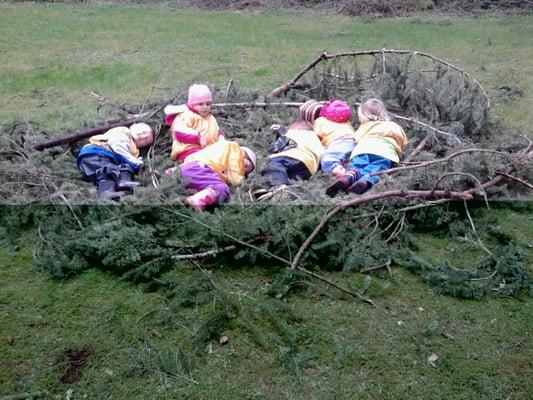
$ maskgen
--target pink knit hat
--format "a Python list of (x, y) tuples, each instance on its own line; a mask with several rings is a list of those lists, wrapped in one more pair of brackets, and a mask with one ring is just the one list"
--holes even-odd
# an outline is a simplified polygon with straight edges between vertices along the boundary
[(201, 103), (208, 102), (212, 102), (212, 93), (206, 85), (200, 84), (194, 84), (190, 86), (188, 94), (188, 100), (187, 105), (192, 106)]
[(341, 123), (349, 121), (351, 117), (351, 109), (349, 105), (345, 101), (337, 99), (332, 99), (323, 106), (320, 112), (320, 116), (332, 121)]
[(299, 111), (300, 117), (301, 119), (310, 123), (313, 123), (316, 118), (318, 118), (320, 111), (324, 104), (323, 102), (319, 102), (315, 100), (309, 100), (300, 106)]

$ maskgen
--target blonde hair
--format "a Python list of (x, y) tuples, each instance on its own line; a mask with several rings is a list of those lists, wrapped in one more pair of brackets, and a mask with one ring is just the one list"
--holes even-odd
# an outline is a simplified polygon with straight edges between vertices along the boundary
[(391, 119), (387, 110), (385, 106), (381, 100), (374, 98), (370, 98), (360, 105), (358, 109), (358, 114), (359, 120), (364, 119), (368, 121), (390, 121)]

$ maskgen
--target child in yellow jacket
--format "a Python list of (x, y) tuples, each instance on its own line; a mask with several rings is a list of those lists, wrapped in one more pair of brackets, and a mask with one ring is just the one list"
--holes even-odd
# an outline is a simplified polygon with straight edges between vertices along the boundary
[(212, 144), (225, 137), (223, 132), (219, 130), (218, 124), (215, 118), (211, 113), (212, 101), (212, 93), (206, 85), (194, 84), (189, 88), (187, 104), (178, 106), (172, 105), (166, 106), (164, 110), (166, 116), (165, 121), (170, 127), (172, 138), (172, 143), (171, 158), (177, 162), (182, 163), (186, 157), (208, 145)]
[(358, 115), (361, 126), (356, 131), (357, 144), (351, 154), (349, 163), (346, 169), (346, 173), (326, 189), (326, 194), (331, 197), (335, 196), (339, 191), (361, 194), (368, 190), (379, 181), (378, 177), (370, 174), (389, 169), (399, 162), (404, 148), (407, 143), (407, 138), (402, 128), (396, 123), (392, 121), (385, 106), (379, 99), (371, 98), (358, 107)]
[(350, 122), (351, 114), (351, 108), (347, 103), (339, 99), (332, 99), (326, 103), (313, 100), (309, 100), (300, 107), (300, 117), (308, 122), (312, 123), (314, 131), (321, 141), (325, 149), (320, 161), (321, 169), (325, 172), (340, 176), (345, 172), (344, 165), (355, 145), (355, 131)]
[(257, 161), (255, 153), (247, 147), (241, 146), (235, 142), (223, 140), (208, 146), (186, 157), (181, 167), (182, 175), (188, 182), (186, 188), (197, 190), (198, 192), (186, 198), (186, 202), (198, 211), (202, 211), (208, 206), (222, 203), (228, 199), (230, 195), (229, 185), (237, 186), (255, 169)]
[(280, 187), (282, 185), (290, 185), (290, 180), (297, 179), (307, 180), (318, 171), (320, 164), (320, 158), (324, 152), (324, 148), (319, 139), (308, 122), (303, 120), (299, 120), (289, 125), (288, 129), (281, 126), (272, 126), (277, 130), (278, 136), (277, 140), (272, 143), (269, 150), (271, 154), (265, 168), (261, 171), (261, 175), (266, 178), (267, 183), (270, 188)]

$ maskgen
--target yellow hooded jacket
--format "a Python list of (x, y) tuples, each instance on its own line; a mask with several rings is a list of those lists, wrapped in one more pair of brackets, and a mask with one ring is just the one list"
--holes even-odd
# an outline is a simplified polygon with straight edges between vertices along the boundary
[(244, 169), (244, 156), (241, 147), (235, 142), (225, 140), (221, 140), (186, 157), (183, 163), (196, 162), (205, 165), (217, 172), (226, 183), (236, 186), (240, 184), (244, 178), (245, 174)]
[(375, 154), (391, 160), (398, 163), (403, 152), (403, 149), (407, 143), (407, 138), (404, 131), (397, 123), (390, 121), (369, 121), (364, 123), (357, 129), (356, 134), (357, 145), (352, 152), (351, 157), (360, 154)]
[(320, 158), (325, 151), (318, 137), (313, 130), (297, 129), (289, 129), (285, 135), (296, 142), (297, 146), (281, 152), (271, 155), (270, 158), (273, 158), (283, 156), (292, 158), (302, 162), (307, 168), (311, 174), (315, 174), (317, 171), (319, 166)]
[(355, 131), (350, 122), (345, 122), (341, 123), (328, 120), (324, 117), (319, 117), (314, 121), (313, 125), (313, 129), (320, 139), (322, 143), (325, 147), (328, 147), (330, 143), (334, 140), (342, 138), (350, 138), (355, 139)]
[(199, 140), (199, 135), (204, 138), (207, 145), (214, 143), (219, 139), (219, 127), (215, 118), (211, 115), (203, 117), (189, 109), (187, 105), (179, 106), (178, 112), (172, 124), (170, 131), (172, 135), (172, 141), (171, 159), (180, 161), (185, 158), (192, 151), (200, 148), (199, 143), (186, 143), (179, 140), (179, 136), (189, 136), (193, 138), (196, 136)]

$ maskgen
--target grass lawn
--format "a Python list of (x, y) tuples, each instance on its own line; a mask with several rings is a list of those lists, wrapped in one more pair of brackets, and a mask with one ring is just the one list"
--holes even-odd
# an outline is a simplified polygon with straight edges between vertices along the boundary
[[(47, 399), (456, 399), (529, 399), (533, 390), (533, 303), (526, 293), (512, 299), (487, 298), (480, 301), (466, 301), (435, 294), (418, 277), (398, 268), (391, 279), (385, 272), (374, 273), (368, 294), (376, 301), (378, 307), (325, 294), (313, 286), (288, 298), (287, 305), (295, 315), (292, 324), (280, 327), (286, 336), (263, 345), (251, 328), (233, 324), (227, 329), (228, 345), (213, 341), (204, 350), (195, 348), (195, 335), (217, 304), (177, 307), (159, 292), (149, 292), (109, 274), (94, 269), (69, 280), (54, 281), (34, 269), (31, 248), (34, 233), (21, 238), (16, 252), (0, 238), (0, 397), (23, 393), (38, 394)], [(402, 18), (367, 19), (289, 12), (250, 14), (178, 10), (163, 6), (78, 6), (47, 4), (0, 4), (0, 123), (31, 119), (48, 130), (61, 132), (106, 118), (113, 107), (98, 104), (88, 93), (104, 95), (116, 103), (140, 104), (171, 97), (177, 89), (196, 81), (225, 86), (232, 78), (237, 86), (268, 91), (287, 80), (322, 52), (387, 48), (420, 50), (441, 57), (476, 77), (492, 95), (502, 85), (520, 87), (523, 97), (495, 104), (494, 111), (509, 132), (531, 134), (533, 83), (531, 75), (533, 17), (505, 15), (462, 16), (426, 14)], [(215, 270), (211, 279), (227, 288), (224, 295), (243, 304), (251, 297), (260, 299), (272, 271), (256, 267), (230, 266)], [(432, 235), (419, 235), (423, 256), (436, 259), (450, 255), (466, 263), (476, 256), (462, 253), (460, 244)], [(499, 209), (492, 211), (523, 246), (530, 246), (533, 236), (530, 213)], [(365, 276), (353, 273), (339, 277), (345, 281), (365, 285)], [(341, 273), (328, 273), (337, 279)]]
[(533, 79), (530, 73), (533, 48), (525, 38), (533, 36), (532, 16), (489, 15), (460, 17), (427, 13), (416, 17), (368, 19), (290, 12), (268, 13), (259, 15), (171, 9), (163, 6), (93, 6), (25, 4), (0, 4), (0, 91), (4, 94), (0, 100), (0, 121), (9, 122), (15, 119), (30, 119), (54, 131), (76, 128), (86, 121), (102, 121), (100, 106), (90, 95), (90, 91), (106, 96), (118, 103), (141, 104), (146, 100), (160, 100), (172, 97), (178, 87), (185, 88), (192, 82), (200, 81), (225, 87), (232, 78), (238, 87), (256, 88), (266, 92), (291, 78), (303, 67), (324, 51), (330, 52), (387, 48), (419, 50), (443, 58), (477, 78), (490, 93), (504, 85), (520, 87), (524, 95), (515, 102), (495, 105), (496, 114), (505, 118), (515, 132), (526, 133), (533, 124), (531, 113)]
[[(118, 282), (116, 278), (94, 270), (68, 281), (52, 281), (30, 269), (31, 257), (25, 250), (12, 257), (4, 249), (0, 253), (0, 309), (3, 321), (0, 327), (0, 351), (3, 356), (0, 362), (0, 393), (48, 391), (47, 399), (73, 389), (75, 398), (107, 399), (116, 398), (147, 399), (185, 398), (336, 399), (366, 398), (401, 399), (527, 399), (531, 390), (532, 352), (530, 331), (533, 315), (530, 298), (463, 301), (434, 294), (414, 276), (399, 269), (390, 287), (384, 294), (372, 293), (378, 307), (348, 300), (333, 300), (327, 296), (293, 295), (288, 302), (298, 319), (294, 332), (300, 342), (297, 354), (290, 354), (284, 344), (262, 347), (248, 331), (234, 327), (227, 330), (229, 344), (222, 346), (215, 342), (199, 353), (194, 350), (191, 339), (212, 306), (174, 309), (162, 296), (142, 292), (139, 287)], [(262, 286), (265, 271), (254, 268), (224, 268), (213, 273), (213, 280), (237, 282), (235, 296), (258, 295), (249, 288)], [(79, 382), (71, 384), (61, 382), (69, 370), (65, 352), (87, 347), (91, 351)], [(358, 279), (355, 274), (345, 279)], [(374, 278), (385, 281), (386, 276)]]

